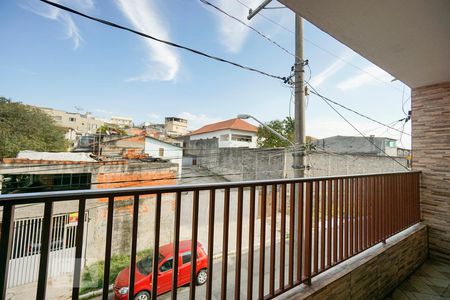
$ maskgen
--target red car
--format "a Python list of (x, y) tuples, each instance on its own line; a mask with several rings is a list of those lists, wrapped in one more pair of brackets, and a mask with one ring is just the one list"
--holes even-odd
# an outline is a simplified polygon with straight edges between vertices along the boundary
[[(145, 300), (150, 299), (150, 295), (152, 288), (152, 258), (148, 256), (136, 262), (134, 294), (134, 299)], [(173, 243), (159, 247), (158, 280), (157, 294), (159, 295), (171, 290), (172, 286), (172, 277), (173, 259), (174, 255), (173, 250)], [(179, 247), (178, 260), (179, 265), (178, 270), (178, 287), (185, 285), (190, 283), (191, 261), (191, 240), (180, 241)], [(129, 267), (120, 272), (116, 278), (114, 285), (114, 291), (115, 299), (119, 300), (128, 299), (129, 273)], [(197, 243), (196, 284), (201, 285), (205, 283), (207, 279), (207, 255), (200, 243)]]

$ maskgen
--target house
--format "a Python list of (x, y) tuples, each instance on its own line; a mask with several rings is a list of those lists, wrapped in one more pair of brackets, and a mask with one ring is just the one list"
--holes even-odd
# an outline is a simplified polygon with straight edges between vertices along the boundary
[(257, 147), (257, 127), (247, 122), (237, 118), (206, 125), (192, 132), (188, 136), (190, 141), (204, 140), (217, 138), (219, 142), (218, 144), (219, 148), (234, 148), (238, 147), (255, 148)]
[(340, 135), (320, 139), (316, 139), (313, 143), (319, 151), (321, 150), (335, 153), (348, 154), (370, 155), (385, 156), (383, 155), (394, 156), (398, 156), (397, 140), (385, 137), (379, 137), (371, 136), (367, 138), (360, 136), (338, 136)]
[(112, 116), (109, 122), (111, 124), (117, 125), (118, 127), (123, 128), (128, 128), (133, 126), (133, 119), (128, 117), (114, 116)]
[(74, 141), (80, 136), (86, 134), (94, 134), (105, 122), (94, 117), (93, 117), (91, 113), (87, 112), (84, 114), (78, 113), (68, 112), (61, 110), (49, 108), (41, 107), (37, 107), (48, 115), (55, 121), (56, 125), (63, 128), (67, 130), (65, 134), (65, 137), (67, 140)]
[(158, 158), (169, 161), (178, 165), (178, 171), (180, 175), (182, 170), (183, 154), (183, 150), (180, 146), (148, 136), (146, 136), (145, 141), (144, 152), (151, 157)]
[(187, 130), (188, 122), (186, 119), (175, 117), (166, 117), (165, 120), (165, 129), (166, 135), (171, 137), (175, 137), (187, 134)]

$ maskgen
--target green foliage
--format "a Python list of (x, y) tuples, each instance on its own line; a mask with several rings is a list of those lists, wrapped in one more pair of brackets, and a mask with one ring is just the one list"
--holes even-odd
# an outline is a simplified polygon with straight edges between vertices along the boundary
[[(261, 125), (258, 129), (258, 135), (257, 142), (259, 147), (264, 148), (286, 147), (291, 146), (288, 142), (281, 139), (276, 136), (271, 132)], [(270, 127), (294, 143), (295, 134), (294, 133), (294, 123), (295, 125), (294, 119), (290, 118), (291, 117), (287, 117), (283, 120), (274, 120), (267, 123), (266, 125)]]
[(125, 130), (115, 125), (109, 125), (105, 124), (103, 125), (97, 129), (97, 133), (101, 133), (107, 135), (125, 135), (127, 134)]
[[(104, 261), (99, 261), (89, 266), (84, 268), (81, 277), (81, 281), (80, 294), (83, 294), (103, 288), (103, 283)], [(119, 272), (128, 267), (130, 263), (130, 255), (112, 255), (110, 263), (110, 270), (109, 283), (112, 284), (117, 276)], [(152, 256), (152, 249), (146, 249), (137, 253), (137, 261), (147, 256)]]
[(47, 151), (65, 151), (67, 148), (67, 143), (64, 137), (64, 131), (60, 128), (56, 126), (52, 118), (37, 108), (26, 105), (19, 102), (15, 102), (0, 96), (0, 157), (16, 157), (17, 153), (22, 150)]

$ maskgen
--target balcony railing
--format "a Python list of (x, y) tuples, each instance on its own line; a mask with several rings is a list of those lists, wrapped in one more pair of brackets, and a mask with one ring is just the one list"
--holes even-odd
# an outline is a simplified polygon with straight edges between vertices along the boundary
[[(419, 173), (414, 172), (279, 180), (211, 184), (129, 188), (105, 190), (92, 190), (6, 195), (0, 196), (0, 205), (3, 209), (0, 248), (0, 298), (6, 299), (9, 265), (13, 240), (14, 210), (17, 205), (42, 203), (44, 207), (37, 288), (37, 299), (44, 299), (46, 294), (52, 224), (53, 206), (58, 202), (78, 200), (78, 216), (72, 290), (72, 299), (79, 299), (83, 238), (85, 229), (86, 203), (88, 199), (107, 198), (107, 217), (104, 262), (103, 299), (107, 299), (110, 287), (109, 281), (115, 201), (124, 197), (132, 197), (132, 218), (129, 284), (128, 294), (131, 300), (135, 294), (134, 288), (138, 234), (139, 206), (142, 196), (154, 195), (153, 245), (153, 253), (159, 253), (161, 237), (161, 224), (162, 196), (172, 195), (174, 202), (173, 230), (169, 229), (173, 237), (173, 253), (179, 253), (181, 218), (186, 207), (184, 196), (188, 195), (192, 204), (188, 211), (192, 214), (191, 231), (191, 249), (195, 249), (198, 241), (200, 194), (208, 205), (208, 209), (202, 209), (201, 218), (207, 218), (207, 236), (199, 238), (207, 239), (208, 275), (206, 286), (206, 300), (213, 297), (213, 280), (218, 280), (221, 299), (245, 297), (249, 298), (270, 299), (300, 284), (311, 284), (311, 279), (321, 273), (418, 222), (420, 218), (419, 201)], [(219, 275), (214, 268), (214, 261), (218, 256), (214, 251), (217, 219), (221, 219), (221, 270)], [(190, 275), (189, 298), (193, 300), (196, 296), (196, 264), (192, 264)], [(177, 298), (178, 272), (173, 272), (171, 294), (172, 300)], [(230, 263), (228, 257), (234, 255), (234, 282), (227, 282)], [(152, 276), (151, 299), (157, 298), (158, 276)], [(158, 255), (153, 255), (152, 275), (158, 273)], [(176, 254), (173, 261), (173, 270), (177, 270), (180, 263)], [(230, 238), (234, 244), (233, 255), (229, 250)], [(234, 284), (234, 296), (226, 288)], [(196, 261), (197, 251), (192, 251), (192, 261)], [(247, 282), (243, 284), (242, 278), (245, 273)], [(243, 260), (244, 250), (248, 258)], [(230, 227), (230, 218), (234, 223)]]

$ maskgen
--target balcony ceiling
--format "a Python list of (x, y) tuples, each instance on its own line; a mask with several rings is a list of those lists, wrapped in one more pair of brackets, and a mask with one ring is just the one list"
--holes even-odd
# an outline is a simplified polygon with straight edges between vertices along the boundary
[(332, 0), (278, 0), (298, 14), (392, 75), (413, 88), (443, 82), (450, 81), (450, 0), (444, 0), (344, 0), (340, 1)]

